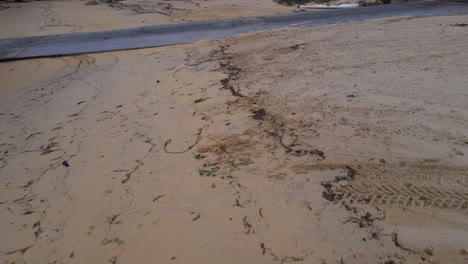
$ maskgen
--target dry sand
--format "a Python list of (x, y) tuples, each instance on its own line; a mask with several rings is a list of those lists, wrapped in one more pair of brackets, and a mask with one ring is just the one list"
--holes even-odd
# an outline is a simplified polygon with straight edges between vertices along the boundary
[(466, 263), (468, 259), (468, 156), (468, 53), (466, 49), (467, 29), (453, 24), (467, 22), (468, 15), (443, 17), (387, 19), (314, 28), (251, 33), (224, 40), (161, 48), (0, 63), (0, 120), (0, 263), (366, 263)]

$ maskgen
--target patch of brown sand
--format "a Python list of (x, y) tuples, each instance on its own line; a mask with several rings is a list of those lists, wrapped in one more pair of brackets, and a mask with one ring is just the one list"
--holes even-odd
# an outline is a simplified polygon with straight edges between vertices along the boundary
[(129, 263), (133, 262), (190, 263), (465, 263), (467, 256), (467, 140), (466, 67), (465, 34), (462, 28), (450, 25), (466, 20), (466, 16), (458, 16), (374, 21), (314, 28), (253, 33), (221, 41), (211, 41), (173, 47), (56, 58), (0, 63), (0, 77), (12, 85), (3, 85), (0, 100), (0, 212), (0, 261), (5, 262)]

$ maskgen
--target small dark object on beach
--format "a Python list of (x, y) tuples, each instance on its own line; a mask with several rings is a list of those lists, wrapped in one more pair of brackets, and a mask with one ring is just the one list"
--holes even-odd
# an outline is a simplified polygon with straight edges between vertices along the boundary
[[(311, 2), (310, 0), (277, 0), (276, 2), (279, 4), (283, 5), (292, 6), (290, 5), (301, 4), (305, 4)], [(321, 3), (328, 2), (331, 0), (319, 0), (317, 1), (314, 2)]]
[(69, 163), (65, 160), (65, 161), (62, 162), (62, 165), (66, 167), (70, 167)]

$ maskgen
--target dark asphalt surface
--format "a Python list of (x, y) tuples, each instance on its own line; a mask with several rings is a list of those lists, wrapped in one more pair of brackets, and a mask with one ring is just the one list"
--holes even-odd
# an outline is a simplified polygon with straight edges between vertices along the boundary
[(317, 12), (302, 12), (284, 15), (220, 20), (152, 26), (117, 30), (97, 32), (42, 36), (25, 38), (0, 40), (0, 61), (6, 61), (42, 57), (83, 54), (154, 47), (188, 43), (203, 40), (221, 39), (243, 33), (266, 30), (289, 28), (310, 27), (350, 22), (356, 22), (373, 19), (402, 16), (428, 16), (451, 15), (468, 13), (468, 0), (439, 0), (435, 1), (421, 1), (398, 4), (363, 7), (335, 10), (328, 10)]

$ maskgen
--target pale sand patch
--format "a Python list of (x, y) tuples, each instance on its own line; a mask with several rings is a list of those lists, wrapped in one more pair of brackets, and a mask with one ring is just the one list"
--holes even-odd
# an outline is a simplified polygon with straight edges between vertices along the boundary
[(468, 246), (467, 198), (468, 115), (466, 29), (452, 25), (466, 21), (468, 15), (446, 17), (389, 19), (313, 28), (252, 33), (220, 41), (208, 41), (187, 45), (121, 52), (1, 63), (0, 132), (0, 262), (82, 263), (386, 263), (465, 263)]

